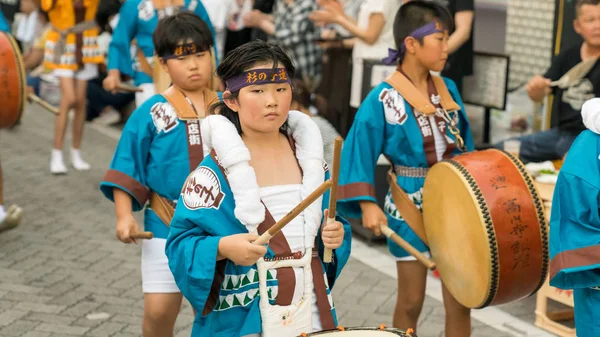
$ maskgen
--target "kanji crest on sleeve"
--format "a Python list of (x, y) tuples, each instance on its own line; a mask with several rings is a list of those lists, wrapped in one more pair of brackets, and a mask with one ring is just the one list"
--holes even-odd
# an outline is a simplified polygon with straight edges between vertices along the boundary
[(379, 97), (379, 101), (382, 102), (384, 109), (386, 121), (390, 124), (394, 124), (403, 125), (406, 121), (408, 117), (406, 111), (405, 102), (403, 97), (394, 89), (389, 88), (385, 88), (380, 92)]
[(157, 130), (157, 133), (163, 132), (167, 133), (175, 128), (179, 124), (179, 120), (177, 115), (175, 111), (171, 105), (167, 103), (157, 103), (152, 106), (150, 113), (152, 117), (153, 122)]

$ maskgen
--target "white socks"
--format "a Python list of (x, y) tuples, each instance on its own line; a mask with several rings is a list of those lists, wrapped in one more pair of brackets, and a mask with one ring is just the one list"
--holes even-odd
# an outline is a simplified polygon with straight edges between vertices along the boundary
[[(67, 168), (64, 161), (63, 154), (62, 150), (52, 149), (51, 159), (50, 166), (50, 170), (52, 174), (63, 174), (67, 173)], [(74, 168), (79, 171), (85, 171), (90, 170), (91, 167), (89, 163), (88, 163), (82, 159), (80, 151), (77, 149), (71, 149), (71, 163)]]
[(7, 214), (3, 205), (0, 205), (0, 222), (1, 224), (4, 220)]
[(84, 161), (81, 157), (80, 151), (77, 149), (73, 149), (72, 147), (71, 152), (71, 161), (74, 168), (79, 171), (85, 171), (90, 170), (91, 166), (90, 164)]
[(67, 173), (67, 168), (64, 162), (62, 150), (52, 149), (50, 167), (50, 172), (53, 174), (63, 174)]

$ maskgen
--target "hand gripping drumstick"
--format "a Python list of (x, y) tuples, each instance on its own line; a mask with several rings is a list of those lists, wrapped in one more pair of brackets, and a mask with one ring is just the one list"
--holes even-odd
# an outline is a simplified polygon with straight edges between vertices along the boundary
[(119, 91), (130, 92), (143, 92), (143, 89), (142, 89), (138, 87), (132, 86), (125, 84), (122, 83), (118, 85), (117, 88)]
[(131, 232), (129, 237), (133, 239), (144, 239), (149, 240), (153, 238), (153, 233), (151, 232), (133, 232), (132, 234)]
[[(334, 142), (334, 150), (333, 165), (331, 173), (332, 186), (331, 187), (330, 194), (329, 207), (328, 211), (329, 216), (327, 220), (327, 224), (335, 221), (336, 214), (337, 192), (338, 182), (339, 176), (342, 145), (343, 141), (341, 137), (337, 137)], [(332, 249), (328, 248), (324, 248), (323, 263), (332, 263)]]
[(36, 95), (32, 93), (31, 93), (29, 94), (28, 95), (28, 100), (30, 101), (38, 104), (47, 110), (55, 114), (59, 114), (59, 109)]
[(429, 269), (431, 270), (435, 270), (436, 266), (434, 262), (425, 256), (415, 248), (403, 239), (400, 236), (387, 226), (383, 225), (380, 225), (380, 230), (384, 235), (392, 240), (411, 255), (415, 257), (415, 258)]
[(254, 243), (260, 245), (267, 244), (270, 239), (274, 236), (286, 225), (320, 197), (330, 188), (332, 184), (332, 180), (327, 180), (316, 189), (305, 199), (301, 202), (280, 220), (275, 224), (266, 232), (261, 235)]

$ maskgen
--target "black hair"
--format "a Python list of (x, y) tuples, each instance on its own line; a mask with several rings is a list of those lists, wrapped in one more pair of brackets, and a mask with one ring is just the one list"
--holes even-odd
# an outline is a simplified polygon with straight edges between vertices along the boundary
[(326, 99), (322, 96), (315, 93), (311, 93), (307, 84), (303, 81), (299, 79), (295, 79), (291, 82), (294, 89), (293, 92), (292, 101), (296, 102), (304, 108), (308, 108), (312, 106), (317, 109), (318, 115), (325, 118), (331, 122), (330, 116), (332, 115), (329, 110), (329, 106)]
[(107, 31), (112, 34), (112, 29), (109, 25), (110, 17), (119, 14), (122, 4), (122, 0), (103, 0), (99, 2), (99, 3), (95, 18), (96, 22), (102, 31)]
[[(393, 26), (394, 37), (397, 51), (401, 51), (405, 39), (414, 31), (419, 28), (436, 20), (440, 22), (444, 28), (453, 31), (453, 20), (451, 15), (447, 8), (435, 2), (419, 0), (413, 0), (403, 5), (402, 5), (396, 14)], [(404, 53), (399, 58), (399, 63), (403, 61)], [(420, 44), (424, 43), (422, 38), (418, 40)]]
[(207, 51), (211, 51), (214, 44), (214, 40), (211, 32), (208, 26), (203, 20), (193, 13), (189, 11), (182, 11), (172, 16), (166, 17), (160, 20), (153, 34), (153, 41), (157, 57), (163, 57), (172, 55), (177, 46), (188, 43), (189, 40), (199, 48), (198, 52)]
[(576, 18), (578, 18), (581, 13), (581, 7), (583, 7), (585, 5), (600, 5), (600, 0), (577, 0), (575, 4), (575, 10)]
[[(278, 66), (283, 66), (286, 70), (288, 78), (294, 78), (296, 71), (295, 67), (291, 59), (284, 51), (281, 47), (274, 43), (260, 40), (255, 40), (240, 46), (229, 52), (217, 68), (217, 74), (224, 85), (228, 80), (241, 74), (257, 65), (269, 63), (273, 62), (273, 72)], [(242, 131), (238, 113), (232, 110), (223, 102), (219, 102), (209, 107), (209, 113), (222, 115), (229, 119), (235, 126), (241, 136)], [(223, 99), (237, 99), (240, 90), (233, 92), (229, 96)], [(284, 124), (283, 129), (287, 128)]]

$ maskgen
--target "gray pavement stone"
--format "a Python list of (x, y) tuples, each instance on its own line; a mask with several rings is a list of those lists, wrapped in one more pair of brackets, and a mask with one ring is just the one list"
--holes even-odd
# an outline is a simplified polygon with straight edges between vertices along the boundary
[(15, 309), (10, 309), (0, 314), (0, 327), (5, 326), (7, 326), (20, 319), (28, 314), (28, 311), (26, 311)]
[(122, 330), (126, 325), (121, 323), (108, 322), (104, 322), (97, 327), (87, 333), (86, 336), (93, 336), (100, 337), (111, 336), (116, 333)]
[(64, 325), (43, 323), (42, 323), (36, 329), (37, 331), (48, 332), (59, 334), (64, 336), (65, 335), (82, 336), (90, 329), (86, 327), (68, 325)]
[[(104, 199), (98, 190), (98, 185), (112, 157), (116, 141), (87, 127), (82, 149), (83, 155), (92, 165), (90, 172), (76, 172), (71, 168), (67, 176), (51, 176), (48, 171), (53, 121), (51, 116), (34, 106), (29, 106), (18, 129), (0, 131), (0, 153), (3, 171), (6, 204), (17, 203), (24, 208), (24, 219), (22, 224), (14, 230), (0, 233), (0, 337), (48, 337), (85, 336), (140, 337), (143, 311), (140, 270), (140, 246), (123, 245), (114, 238), (114, 206)], [(367, 326), (390, 325), (395, 304), (395, 280), (351, 258), (333, 291), (340, 324), (347, 326)], [(435, 337), (443, 335), (443, 308), (440, 302), (427, 297), (418, 326), (420, 337)], [(175, 337), (189, 336), (194, 318), (189, 303), (185, 301), (175, 327)], [(501, 337), (506, 335), (474, 320), (472, 336)], [(104, 312), (111, 316), (105, 320), (88, 320), (86, 314)], [(534, 312), (529, 301), (528, 306), (519, 307), (516, 311), (525, 316)], [(68, 160), (69, 131), (64, 149)], [(136, 214), (137, 219), (141, 221), (141, 214)], [(377, 249), (387, 250), (384, 245)]]

